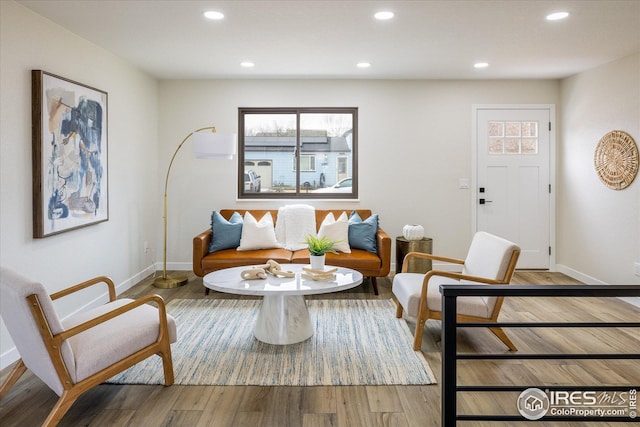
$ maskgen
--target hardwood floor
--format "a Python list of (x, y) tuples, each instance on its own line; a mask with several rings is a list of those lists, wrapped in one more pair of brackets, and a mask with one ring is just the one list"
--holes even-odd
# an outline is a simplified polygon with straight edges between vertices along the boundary
[[(179, 386), (105, 385), (97, 387), (82, 395), (64, 417), (59, 426), (225, 426), (307, 427), (326, 426), (440, 426), (440, 385), (420, 386), (267, 387), (247, 386)], [(640, 385), (640, 361), (559, 360), (555, 361), (463, 361), (458, 364), (459, 383), (467, 385), (489, 384), (550, 385)], [(639, 321), (640, 308), (617, 299), (569, 298), (506, 298), (501, 314), (500, 321)], [(640, 332), (629, 328), (600, 330), (576, 329), (558, 331), (521, 328), (506, 331), (521, 352), (574, 352), (595, 353), (616, 352), (637, 353), (640, 349)], [(56, 402), (57, 396), (33, 374), (27, 372), (0, 403), (0, 424), (4, 427), (39, 426)], [(516, 414), (517, 393), (478, 394), (458, 394), (459, 413)], [(152, 278), (148, 278), (121, 295), (133, 298), (151, 293), (161, 294), (167, 302), (177, 298), (239, 298), (232, 295), (213, 292), (205, 297), (201, 279), (191, 275), (189, 284), (177, 289), (158, 289), (152, 286)], [(467, 328), (458, 333), (459, 350), (466, 352), (507, 352), (506, 347), (487, 330)], [(440, 382), (440, 322), (428, 321), (423, 340), (422, 350)], [(577, 282), (559, 273), (537, 272), (516, 272), (512, 284), (573, 284)], [(370, 282), (349, 291), (313, 298), (392, 298), (390, 279), (379, 279), (380, 296), (374, 296)], [(524, 425), (520, 423), (459, 422), (463, 426)], [(571, 425), (567, 423), (537, 423), (542, 426)], [(0, 373), (3, 382), (9, 371), (9, 367)]]

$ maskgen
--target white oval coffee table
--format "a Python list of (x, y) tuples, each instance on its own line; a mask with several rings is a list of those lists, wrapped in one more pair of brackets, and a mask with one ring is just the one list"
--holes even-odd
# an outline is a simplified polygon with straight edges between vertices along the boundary
[(304, 296), (306, 295), (336, 292), (352, 288), (362, 283), (363, 277), (360, 272), (346, 268), (326, 266), (325, 270), (336, 268), (335, 279), (330, 281), (315, 281), (301, 277), (302, 269), (310, 266), (302, 264), (281, 264), (282, 271), (293, 271), (296, 277), (288, 278), (276, 277), (267, 273), (267, 279), (246, 280), (241, 277), (241, 272), (252, 267), (247, 266), (224, 269), (215, 271), (204, 276), (203, 280), (204, 286), (215, 291), (243, 295), (254, 295), (263, 296), (262, 304), (257, 319), (253, 335), (260, 341), (271, 344), (282, 345), (298, 343), (311, 337), (314, 333)]

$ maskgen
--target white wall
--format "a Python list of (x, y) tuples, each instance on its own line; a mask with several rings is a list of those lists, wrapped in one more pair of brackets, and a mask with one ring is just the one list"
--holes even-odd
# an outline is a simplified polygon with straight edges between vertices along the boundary
[[(2, 0), (0, 6), (0, 156), (0, 264), (42, 282), (51, 292), (98, 275), (110, 275), (121, 289), (137, 281), (152, 261), (143, 254), (143, 242), (155, 240), (162, 215), (158, 213), (157, 171), (158, 93), (157, 82), (118, 58), (13, 2)], [(41, 239), (32, 239), (31, 95), (31, 69), (42, 69), (108, 92), (109, 218), (107, 222)], [(86, 295), (64, 298), (58, 308), (63, 317), (104, 293), (103, 289)], [(16, 359), (17, 354), (3, 322), (0, 326), (0, 368)]]
[[(160, 86), (160, 169), (165, 171), (173, 151), (188, 132), (200, 127), (215, 125), (221, 131), (237, 131), (237, 107), (321, 107), (342, 106), (359, 108), (359, 202), (308, 202), (318, 207), (369, 208), (380, 215), (381, 227), (393, 237), (400, 235), (404, 225), (410, 223), (423, 224), (428, 236), (434, 238), (434, 251), (452, 256), (464, 257), (471, 237), (471, 190), (458, 189), (459, 178), (471, 178), (472, 104), (557, 104), (559, 100), (559, 82), (547, 80), (487, 81), (307, 80), (208, 80), (204, 81), (161, 81)], [(191, 269), (192, 237), (208, 227), (211, 211), (223, 208), (279, 207), (282, 201), (236, 201), (236, 179), (237, 161), (206, 161), (193, 159), (188, 151), (178, 155), (172, 168), (169, 192), (169, 242), (168, 257), (171, 267)], [(156, 188), (160, 193), (163, 187), (159, 182)]]
[(579, 277), (588, 283), (627, 284), (640, 284), (640, 277), (634, 275), (633, 262), (640, 262), (640, 177), (625, 189), (617, 191), (609, 189), (601, 183), (594, 169), (594, 152), (600, 138), (612, 130), (625, 130), (640, 144), (640, 53), (563, 80), (561, 84), (563, 124), (560, 148), (558, 158), (558, 224), (557, 231), (559, 269)]

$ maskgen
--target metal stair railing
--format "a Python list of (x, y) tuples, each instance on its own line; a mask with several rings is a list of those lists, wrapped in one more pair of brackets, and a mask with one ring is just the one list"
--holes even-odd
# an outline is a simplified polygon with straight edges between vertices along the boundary
[(457, 322), (457, 298), (462, 296), (547, 297), (640, 297), (640, 286), (602, 286), (580, 285), (559, 286), (541, 285), (467, 285), (453, 284), (439, 286), (442, 296), (442, 394), (441, 398), (442, 426), (455, 426), (457, 421), (535, 421), (522, 415), (474, 415), (457, 413), (457, 394), (467, 392), (518, 392), (541, 387), (548, 391), (581, 391), (587, 389), (591, 391), (633, 392), (633, 400), (629, 401), (631, 415), (626, 417), (544, 415), (544, 421), (583, 422), (593, 421), (636, 422), (640, 419), (640, 411), (635, 392), (640, 392), (640, 385), (614, 386), (543, 386), (537, 385), (479, 386), (459, 386), (457, 382), (457, 360), (472, 359), (479, 360), (518, 359), (531, 360), (590, 359), (604, 360), (611, 359), (640, 360), (640, 337), (637, 353), (578, 354), (574, 353), (543, 353), (525, 354), (516, 352), (505, 354), (460, 354), (457, 350), (456, 334), (458, 327), (463, 327), (546, 328), (640, 328), (640, 322)]

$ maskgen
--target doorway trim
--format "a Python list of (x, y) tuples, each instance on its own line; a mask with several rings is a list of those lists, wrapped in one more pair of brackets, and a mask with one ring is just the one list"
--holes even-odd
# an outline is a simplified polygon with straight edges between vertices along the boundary
[(556, 271), (556, 255), (557, 251), (556, 234), (556, 196), (557, 192), (556, 171), (556, 148), (557, 127), (556, 108), (555, 104), (472, 104), (472, 128), (471, 149), (472, 153), (471, 170), (471, 212), (472, 216), (471, 227), (471, 235), (475, 234), (478, 231), (477, 226), (478, 187), (477, 178), (478, 169), (477, 171), (478, 154), (477, 150), (478, 130), (478, 124), (477, 119), (479, 110), (491, 109), (495, 110), (540, 109), (548, 110), (551, 123), (551, 131), (549, 137), (549, 180), (551, 187), (549, 202), (549, 240), (551, 248), (551, 252), (549, 260), (549, 271)]

